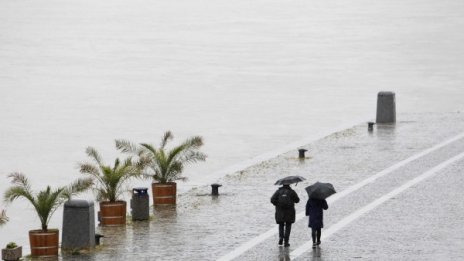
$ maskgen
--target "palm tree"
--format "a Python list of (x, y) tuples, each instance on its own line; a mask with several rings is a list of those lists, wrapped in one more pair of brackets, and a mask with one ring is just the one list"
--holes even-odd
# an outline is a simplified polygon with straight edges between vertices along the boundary
[(0, 213), (0, 225), (1, 225), (5, 224), (8, 220), (8, 217), (6, 216), (6, 212), (5, 210), (1, 210)]
[(156, 182), (163, 183), (173, 182), (177, 180), (186, 180), (187, 178), (182, 176), (182, 172), (185, 164), (206, 160), (206, 155), (198, 150), (203, 144), (203, 139), (199, 136), (194, 136), (186, 140), (179, 145), (174, 147), (170, 150), (166, 149), (167, 142), (173, 139), (173, 134), (168, 130), (164, 135), (161, 141), (160, 148), (155, 148), (152, 144), (142, 143), (138, 146), (126, 140), (116, 140), (116, 147), (123, 152), (128, 152), (136, 154), (138, 158), (137, 166), (141, 169), (148, 171), (142, 174), (145, 176), (152, 177)]
[(96, 193), (98, 201), (108, 201), (113, 202), (117, 201), (120, 196), (123, 192), (122, 185), (128, 180), (133, 177), (137, 177), (140, 172), (138, 167), (132, 163), (131, 157), (126, 158), (122, 163), (117, 157), (113, 166), (105, 165), (102, 161), (100, 154), (93, 147), (89, 147), (86, 149), (86, 153), (95, 163), (80, 163), (79, 165), (81, 173), (89, 175), (97, 183), (94, 189)]
[(41, 227), (43, 231), (47, 231), (50, 219), (59, 206), (60, 206), (74, 195), (87, 190), (92, 184), (92, 179), (79, 179), (68, 186), (63, 186), (56, 189), (53, 189), (49, 186), (35, 194), (32, 190), (30, 183), (26, 176), (19, 172), (15, 172), (8, 175), (8, 177), (12, 179), (11, 183), (13, 184), (4, 194), (4, 200), (7, 202), (11, 202), (19, 198), (24, 198), (32, 204), (41, 222)]

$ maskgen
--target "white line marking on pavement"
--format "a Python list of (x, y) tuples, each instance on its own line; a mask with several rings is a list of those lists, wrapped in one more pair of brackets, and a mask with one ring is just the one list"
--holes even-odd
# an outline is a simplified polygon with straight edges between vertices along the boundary
[[(443, 147), (460, 139), (464, 138), (464, 133), (460, 134), (442, 142), (410, 157), (393, 165), (388, 168), (383, 170), (372, 176), (332, 196), (326, 201), (330, 204), (365, 186), (370, 183), (374, 182), (375, 180), (392, 172), (415, 160)], [(221, 257), (216, 260), (221, 261), (227, 261), (232, 260), (236, 258), (242, 254), (265, 240), (270, 237), (278, 233), (276, 226), (274, 226), (264, 233), (257, 236), (244, 243), (232, 251)], [(304, 211), (297, 214), (296, 218), (296, 222), (306, 216), (305, 215)]]
[[(329, 237), (341, 229), (348, 225), (353, 221), (359, 218), (384, 203), (388, 200), (395, 196), (396, 196), (412, 186), (413, 186), (427, 179), (436, 175), (440, 171), (448, 166), (453, 163), (464, 158), (464, 152), (463, 152), (447, 160), (407, 182), (384, 195), (347, 216), (335, 224), (331, 226), (322, 234), (321, 239), (324, 239)], [(290, 259), (297, 258), (312, 247), (312, 242), (308, 241), (308, 242), (299, 247), (290, 253)]]

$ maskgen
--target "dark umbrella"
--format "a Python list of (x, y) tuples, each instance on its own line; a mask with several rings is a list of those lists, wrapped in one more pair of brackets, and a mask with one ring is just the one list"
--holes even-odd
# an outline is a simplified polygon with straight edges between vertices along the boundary
[(287, 185), (300, 182), (307, 179), (303, 178), (305, 177), (297, 176), (287, 176), (287, 177), (277, 180), (274, 185)]
[(317, 182), (305, 188), (308, 194), (309, 198), (320, 199), (325, 199), (330, 196), (336, 192), (332, 184), (328, 183), (325, 183)]

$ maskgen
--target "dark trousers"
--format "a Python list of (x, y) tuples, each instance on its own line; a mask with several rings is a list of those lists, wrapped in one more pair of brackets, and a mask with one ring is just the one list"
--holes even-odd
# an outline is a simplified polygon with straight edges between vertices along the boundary
[(316, 239), (317, 237), (317, 242), (320, 242), (321, 234), (321, 228), (316, 229), (312, 228), (312, 242), (315, 243), (316, 243)]
[(285, 223), (279, 223), (279, 237), (280, 239), (284, 239), (285, 242), (289, 242), (289, 238), (290, 236), (292, 223), (288, 222), (283, 222)]

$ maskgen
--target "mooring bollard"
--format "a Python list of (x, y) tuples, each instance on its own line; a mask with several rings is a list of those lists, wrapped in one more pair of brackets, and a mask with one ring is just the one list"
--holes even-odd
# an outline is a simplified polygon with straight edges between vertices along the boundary
[(376, 123), (372, 122), (368, 122), (368, 131), (373, 131), (373, 125)]
[(222, 186), (221, 184), (213, 183), (215, 184), (211, 184), (212, 190), (212, 194), (213, 196), (217, 196), (219, 195), (218, 188)]
[(300, 159), (304, 159), (305, 157), (305, 152), (309, 150), (304, 149), (300, 149), (298, 150), (299, 152), (299, 157)]
[(395, 123), (396, 121), (396, 108), (395, 93), (393, 92), (378, 92), (377, 106), (376, 123)]
[(100, 234), (95, 234), (95, 241), (96, 245), (100, 245), (100, 239), (105, 236)]

